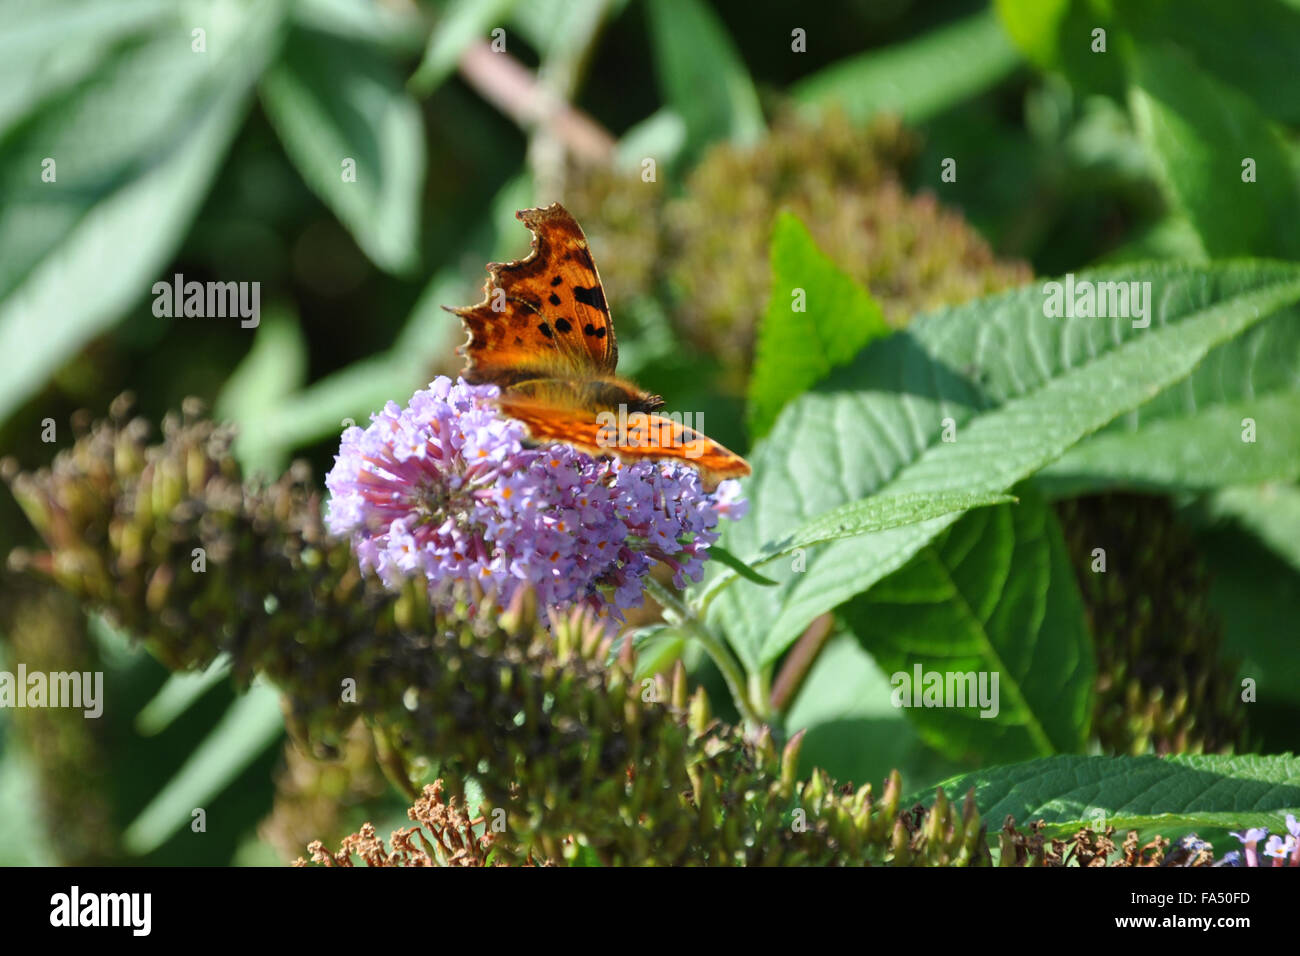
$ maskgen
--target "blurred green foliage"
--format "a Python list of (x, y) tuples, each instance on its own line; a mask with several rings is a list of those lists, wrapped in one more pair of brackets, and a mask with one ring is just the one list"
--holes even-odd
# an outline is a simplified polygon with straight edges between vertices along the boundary
[[(769, 430), (815, 461), (823, 433), (797, 427), (826, 375), (846, 388), (893, 381), (904, 422), (921, 387), (903, 336), (870, 345), (878, 320), (901, 329), (917, 314), (1090, 265), (1161, 280), (1163, 266), (1131, 266), (1139, 258), (1206, 267), (1179, 275), (1236, 315), (1253, 280), (1289, 275), (1289, 267), (1205, 265), (1226, 256), (1300, 260), (1300, 100), (1293, 93), (1300, 10), (1292, 0), (943, 0), (837, 1), (786, 9), (726, 0), (0, 0), (0, 450), (34, 469), (71, 444), (78, 409), (101, 411), (125, 388), (151, 421), (195, 395), (241, 429), (233, 451), (243, 469), (277, 478), (296, 455), (328, 468), (340, 427), (456, 367), (460, 326), (438, 307), (476, 301), (485, 263), (525, 252), (514, 210), (561, 199), (587, 228), (618, 323), (623, 369), (679, 406), (708, 411), (712, 433), (740, 452)], [(1193, 374), (1050, 464), (1019, 504), (974, 512), (841, 612), (781, 715), (787, 730), (808, 729), (802, 759), (861, 782), (902, 766), (915, 787), (963, 769), (1045, 752), (1250, 747), (1269, 753), (1297, 749), (1294, 614), (1300, 607), (1300, 560), (1294, 550), (1300, 456), (1300, 325), (1293, 305), (1210, 351)], [(305, 833), (335, 841), (367, 815), (399, 819), (405, 803), (373, 782), (374, 755), (359, 744), (348, 772), (313, 771), (285, 750), (274, 691), (237, 697), (221, 669), (187, 684), (105, 622), (11, 571), (0, 571), (0, 661), (103, 670), (112, 706), (94, 726), (49, 712), (0, 710), (0, 862), (262, 863), (293, 856)], [(990, 739), (879, 703), (895, 656), (934, 658), (928, 640), (962, 631), (985, 658), (1042, 631), (1057, 640), (1050, 680), (1097, 648), (1098, 682), (1048, 700), (1048, 749)], [(1174, 541), (1195, 587), (1164, 595), (1177, 612), (1157, 624), (1133, 592), (1060, 596), (1037, 631), (1015, 618), (971, 627), (952, 594), (971, 590), (1016, 609), (1088, 562), (1073, 510), (1043, 500), (1134, 486), (1173, 501), (1144, 510), (1152, 538)], [(797, 330), (772, 323), (779, 287), (821, 274), (865, 291), (839, 318), (861, 337), (797, 354)], [(179, 273), (189, 280), (261, 283), (261, 321), (155, 315), (152, 288)], [(1007, 367), (970, 384), (979, 355), (951, 370), (983, 413), (1016, 394), (1011, 383), (1034, 364), (1009, 342)], [(761, 666), (783, 664), (798, 628), (766, 647), (774, 617), (746, 637), (742, 611), (727, 626)], [(718, 674), (676, 635), (660, 635), (659, 668), (683, 655), (726, 714)], [(7, 492), (0, 492), (0, 554), (39, 540)], [(1177, 617), (1190, 614), (1185, 671), (1173, 676), (1152, 665)], [(1223, 715), (1223, 676), (1259, 681), (1246, 729)], [(996, 587), (948, 573), (968, 548), (1009, 562)], [(816, 500), (821, 510), (862, 495), (867, 464), (853, 459)], [(768, 523), (793, 496), (789, 481), (749, 490)], [(1249, 415), (1267, 437), (1242, 456), (1237, 424)], [(1146, 554), (1141, 587), (1156, 587), (1172, 566)], [(189, 806), (208, 809), (207, 838), (191, 839)], [(1128, 680), (1145, 671), (1129, 709), (1108, 680)], [(909, 605), (895, 629), (877, 605)], [(968, 327), (1002, 320), (971, 306)]]

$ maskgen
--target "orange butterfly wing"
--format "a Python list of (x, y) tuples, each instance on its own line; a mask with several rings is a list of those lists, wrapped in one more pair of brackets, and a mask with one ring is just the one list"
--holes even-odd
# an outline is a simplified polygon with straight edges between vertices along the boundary
[(532, 250), (526, 258), (506, 264), (489, 263), (484, 301), (471, 307), (450, 310), (461, 318), (471, 337), (461, 349), (467, 360), (464, 378), (474, 384), (491, 383), (504, 387), (531, 378), (612, 374), (617, 364), (617, 346), (604, 291), (586, 239), (578, 223), (559, 203), (547, 207), (520, 211), (516, 215), (533, 233)]
[[(533, 442), (564, 442), (595, 455), (615, 454), (626, 460), (675, 459), (695, 466), (709, 483), (750, 474), (748, 463), (723, 446), (673, 418), (652, 413), (663, 401), (614, 376), (618, 348), (603, 288), (583, 232), (571, 215), (557, 202), (547, 207), (519, 211), (516, 215), (534, 234), (529, 256), (507, 264), (489, 263), (484, 301), (472, 307), (447, 309), (460, 317), (470, 337), (460, 351), (467, 359), (463, 377), (472, 384), (496, 384), (503, 390), (499, 402), (503, 413), (524, 423)], [(622, 410), (624, 433), (611, 435), (601, 413), (616, 415)]]
[[(504, 414), (523, 423), (534, 441), (541, 443), (551, 441), (567, 443), (596, 456), (614, 454), (624, 460), (674, 459), (691, 465), (698, 469), (709, 485), (715, 485), (719, 480), (749, 475), (750, 467), (744, 459), (698, 431), (668, 417), (653, 413), (629, 416), (623, 435), (591, 410), (533, 400), (513, 398), (505, 394), (499, 404)], [(609, 411), (611, 418), (617, 417), (615, 412)]]

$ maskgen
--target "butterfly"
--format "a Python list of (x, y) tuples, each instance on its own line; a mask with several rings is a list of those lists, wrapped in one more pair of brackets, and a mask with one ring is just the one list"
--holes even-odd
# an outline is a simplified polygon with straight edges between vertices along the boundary
[(670, 458), (696, 467), (707, 485), (750, 473), (748, 462), (691, 426), (694, 416), (661, 413), (665, 400), (616, 375), (618, 352), (614, 328), (602, 285), (586, 239), (576, 220), (557, 202), (547, 207), (517, 211), (516, 216), (534, 235), (529, 256), (506, 264), (489, 263), (484, 302), (465, 308), (443, 307), (460, 317), (469, 338), (457, 351), (467, 359), (462, 376), (470, 384), (492, 384), (500, 387), (499, 407), (504, 414), (523, 423), (533, 444), (562, 442), (596, 456), (613, 454), (626, 461)]

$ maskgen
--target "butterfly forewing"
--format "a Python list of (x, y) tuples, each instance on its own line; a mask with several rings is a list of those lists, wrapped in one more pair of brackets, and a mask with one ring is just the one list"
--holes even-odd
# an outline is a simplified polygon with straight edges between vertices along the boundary
[[(505, 414), (524, 423), (535, 442), (564, 442), (596, 455), (613, 454), (625, 459), (675, 459), (694, 465), (711, 481), (750, 473), (745, 460), (670, 416), (653, 414), (664, 402), (615, 375), (617, 350), (613, 325), (598, 273), (581, 227), (560, 204), (520, 211), (516, 215), (533, 233), (532, 251), (526, 258), (505, 264), (490, 264), (484, 303), (456, 310), (470, 336), (461, 350), (467, 360), (463, 378), (472, 383), (498, 385), (502, 390), (500, 405)], [(610, 431), (611, 415), (618, 426)]]
[(532, 251), (526, 258), (505, 264), (490, 263), (484, 302), (468, 308), (451, 310), (460, 316), (471, 336), (462, 350), (467, 360), (465, 376), (469, 381), (506, 384), (542, 373), (558, 377), (613, 373), (617, 363), (617, 346), (605, 296), (588, 244), (577, 222), (557, 203), (545, 208), (520, 211), (517, 216), (533, 233)]

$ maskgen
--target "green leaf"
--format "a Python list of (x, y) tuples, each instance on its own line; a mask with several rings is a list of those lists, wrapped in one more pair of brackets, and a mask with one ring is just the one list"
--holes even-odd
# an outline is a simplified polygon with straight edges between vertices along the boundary
[[(906, 330), (871, 344), (855, 361), (789, 405), (751, 458), (755, 474), (745, 482), (751, 517), (724, 525), (722, 544), (736, 554), (753, 554), (767, 541), (778, 541), (820, 514), (872, 495), (998, 494), (1037, 471), (1081, 439), (1187, 377), (1211, 350), (1248, 330), (1267, 315), (1300, 299), (1300, 269), (1284, 265), (1242, 263), (1204, 268), (1162, 265), (1088, 274), (1089, 280), (1151, 282), (1150, 328), (1132, 328), (1132, 321), (1107, 318), (1047, 318), (1043, 287), (1029, 287), (918, 318)], [(711, 620), (726, 634), (743, 662), (753, 671), (777, 658), (811, 620), (894, 572), (958, 517), (953, 515), (831, 543), (808, 554), (804, 571), (773, 566), (781, 587), (727, 592), (709, 608)]]
[(838, 780), (861, 782), (882, 780), (897, 768), (910, 784), (941, 779), (958, 771), (961, 767), (934, 752), (922, 741), (916, 727), (905, 718), (903, 709), (892, 707), (890, 679), (848, 633), (832, 636), (813, 664), (783, 722), (789, 736), (803, 729), (806, 733), (800, 751), (799, 770), (802, 777), (818, 766)]
[(634, 678), (637, 682), (653, 677), (657, 674), (671, 674), (675, 662), (682, 657), (687, 645), (687, 638), (682, 632), (669, 628), (639, 642)]
[(666, 107), (658, 110), (626, 131), (617, 146), (616, 165), (620, 170), (640, 172), (645, 159), (653, 157), (657, 163), (666, 167), (674, 164), (687, 146), (687, 131), (685, 122), (677, 112)]
[(1300, 122), (1300, 100), (1294, 91), (1296, 50), (1300, 47), (1300, 6), (1293, 0), (1254, 0), (1245, 8), (1215, 0), (1149, 0), (1145, 2), (1112, 4), (1117, 25), (1145, 43), (1169, 42), (1177, 45), (1194, 56), (1199, 67), (1244, 93), (1265, 113), (1285, 122)]
[(1021, 52), (1036, 66), (1042, 69), (1052, 68), (1060, 62), (1059, 36), (1064, 22), (1071, 11), (1072, 0), (995, 0), (994, 8), (1007, 35)]
[(711, 560), (715, 560), (733, 571), (742, 578), (762, 586), (776, 586), (776, 582), (760, 574), (742, 560), (716, 544), (709, 547), (709, 556)]
[(579, 843), (573, 856), (569, 866), (576, 867), (599, 867), (603, 865), (598, 854), (594, 848), (585, 843)]
[(881, 112), (896, 114), (911, 123), (920, 122), (981, 93), (1008, 76), (1020, 60), (993, 11), (982, 11), (948, 26), (926, 31), (920, 37), (834, 63), (794, 85), (791, 92), (797, 102), (814, 109), (837, 107), (851, 118), (862, 122)]
[[(459, 265), (439, 269), (425, 286), (395, 343), (386, 352), (362, 358), (290, 395), (259, 419), (259, 433), (265, 448), (287, 450), (339, 433), (345, 418), (361, 425), (388, 400), (405, 401), (415, 389), (428, 384), (431, 366), (463, 341), (464, 334), (459, 322), (441, 306), (470, 300), (480, 293), (467, 282)], [(528, 183), (522, 176), (508, 181), (493, 199), (492, 212), (483, 227), (466, 237), (466, 258), (483, 262), (490, 258), (502, 235), (518, 236), (513, 211), (528, 203)]]
[(1197, 542), (1210, 574), (1209, 605), (1223, 625), (1222, 658), (1235, 663), (1238, 693), (1245, 692), (1241, 680), (1250, 679), (1257, 700), (1246, 705), (1251, 735), (1280, 750), (1295, 747), (1297, 715), (1300, 710), (1300, 635), (1296, 627), (1296, 608), (1300, 606), (1300, 574), (1248, 532), (1230, 525), (1220, 525), (1201, 531)]
[(59, 862), (50, 840), (43, 838), (47, 824), (41, 812), (43, 801), (39, 768), (31, 758), (5, 737), (14, 731), (0, 722), (0, 772), (0, 839), (0, 866), (57, 866)]
[(765, 435), (786, 403), (826, 376), (833, 368), (849, 361), (870, 341), (890, 333), (877, 302), (818, 249), (809, 231), (795, 215), (783, 210), (776, 220), (770, 254), (773, 279), (768, 307), (759, 331), (754, 367), (749, 386), (748, 423), (752, 437)]
[(681, 657), (687, 646), (686, 636), (677, 626), (661, 623), (657, 623), (626, 631), (618, 636), (611, 644), (606, 659), (607, 665), (613, 665), (618, 658), (626, 641), (631, 640), (637, 656), (634, 676), (638, 681), (660, 673), (670, 673), (674, 662)]
[(1253, 486), (1223, 488), (1205, 504), (1210, 517), (1231, 519), (1267, 546), (1300, 573), (1300, 487), (1276, 482)]
[(629, 0), (531, 0), (525, 4), (516, 4), (511, 11), (511, 27), (523, 34), (530, 47), (536, 50), (543, 63), (538, 67), (540, 76), (560, 63), (566, 71), (585, 58), (592, 43), (605, 21), (619, 15)]
[(232, 669), (229, 657), (223, 654), (216, 659), (203, 671), (180, 672), (172, 673), (157, 692), (136, 715), (133, 728), (143, 737), (154, 736), (166, 729), (181, 715), (200, 700), (210, 689), (225, 680), (231, 673)]
[(290, 34), (282, 58), (265, 74), (260, 93), (268, 118), (308, 186), (333, 210), (371, 260), (389, 272), (409, 272), (418, 265), (419, 213), (425, 170), (424, 138), (420, 111), (387, 61), (366, 44), (296, 27)]
[[(1061, 836), (1101, 821), (1120, 830), (1159, 827), (1167, 837), (1173, 829), (1268, 827), (1275, 832), (1283, 826), (1285, 813), (1300, 813), (1300, 758), (1292, 756), (1176, 756), (1165, 758), (1059, 756), (984, 770), (953, 778), (940, 784), (949, 795), (963, 795), (973, 786), (982, 819), (997, 824), (1010, 814), (1021, 825), (1040, 819), (1046, 821), (1045, 836)], [(919, 796), (924, 803), (933, 799), (933, 792)]]
[(283, 452), (340, 432), (346, 419), (364, 427), (370, 413), (382, 407), (389, 400), (405, 401), (415, 389), (426, 386), (435, 356), (448, 353), (462, 337), (458, 322), (439, 307), (470, 295), (457, 268), (439, 270), (428, 283), (397, 342), (388, 351), (360, 359), (285, 397), (258, 419), (259, 448)]
[(115, 44), (144, 33), (169, 19), (175, 8), (174, 0), (118, 0), (112, 3), (87, 3), (82, 0), (46, 0), (38, 5), (27, 0), (5, 0), (0, 3), (0, 23), (5, 24), (0, 36), (0, 132), (45, 100), (59, 97), (103, 62)]
[[(1119, 14), (1111, 8), (1109, 0), (995, 0), (996, 10), (1008, 35), (1022, 53), (1040, 69), (1063, 72), (1077, 88), (1087, 92), (1119, 96), (1123, 89), (1123, 66), (1115, 48), (1123, 35), (1117, 23)], [(1105, 31), (1105, 52), (1093, 51), (1098, 39), (1093, 34), (1098, 29)]]
[[(1248, 10), (1217, 0), (1139, 0), (1130, 3), (1107, 0), (996, 0), (997, 10), (1008, 33), (1027, 58), (1040, 68), (1063, 71), (1082, 93), (1121, 94), (1123, 75), (1121, 51), (1135, 44), (1170, 43), (1195, 60), (1197, 67), (1242, 91), (1267, 114), (1285, 122), (1300, 120), (1300, 99), (1294, 95), (1295, 51), (1300, 45), (1300, 7), (1292, 0), (1251, 0)], [(1106, 30), (1106, 52), (1093, 52), (1093, 31), (1099, 28)]]
[[(251, 2), (221, 4), (226, 13), (220, 32), (211, 31), (208, 54), (191, 52), (192, 16), (176, 12), (141, 39), (118, 47), (84, 83), (43, 103), (40, 112), (7, 134), (0, 149), (0, 190), (6, 198), (0, 209), (0, 354), (15, 357), (0, 380), (0, 420), (37, 389), (68, 357), (144, 297), (182, 239), (246, 111), (252, 86), (280, 42), (283, 3)], [(56, 160), (56, 182), (41, 181), (45, 158)]]
[[(1054, 497), (1076, 496), (1118, 486), (1166, 492), (1206, 490), (1225, 485), (1244, 484), (1300, 477), (1300, 310), (1290, 308), (1273, 315), (1243, 335), (1214, 350), (1187, 380), (1118, 420), (1047, 467), (1039, 476), (1039, 484)], [(1254, 441), (1242, 440), (1250, 435), (1247, 419), (1253, 422)]]
[(509, 16), (517, 0), (451, 0), (431, 35), (422, 60), (409, 82), (410, 88), (420, 96), (427, 97), (455, 70), (460, 57), (468, 46), (475, 41), (487, 39), (490, 28), (501, 25)]
[[(1158, 165), (1162, 179), (1175, 204), (1190, 218), (1211, 257), (1249, 254), (1300, 257), (1300, 234), (1294, 226), (1300, 219), (1300, 178), (1284, 141), (1248, 97), (1201, 70), (1189, 58), (1167, 45), (1140, 46), (1132, 58), (1131, 104), (1139, 134)], [(1243, 182), (1243, 162), (1253, 159), (1255, 182)]]
[(245, 474), (263, 473), (273, 480), (283, 471), (288, 455), (285, 446), (268, 443), (263, 424), (269, 413), (291, 393), (302, 387), (307, 371), (307, 343), (295, 315), (277, 308), (262, 317), (251, 349), (227, 380), (214, 406), (214, 418), (232, 422), (240, 427), (233, 451)]
[(1111, 266), (1129, 262), (1139, 262), (1155, 259), (1203, 263), (1209, 260), (1200, 237), (1192, 223), (1183, 214), (1169, 213), (1121, 245), (1098, 259), (1095, 264)]
[(647, 5), (658, 80), (665, 103), (684, 119), (688, 134), (688, 148), (693, 150), (719, 139), (745, 144), (756, 143), (766, 129), (756, 90), (746, 68), (719, 18), (703, 0), (657, 0)]
[[(851, 502), (817, 516), (786, 537), (767, 543), (761, 552), (749, 560), (746, 566), (762, 565), (821, 544), (916, 524), (947, 515), (959, 514), (971, 509), (1007, 503), (1015, 500), (1012, 496), (1003, 494), (978, 495), (958, 492), (914, 495), (878, 495)], [(721, 575), (715, 579), (705, 593), (704, 602), (706, 607), (720, 591), (734, 580), (733, 575)], [(760, 582), (771, 587), (779, 583), (763, 576)], [(711, 553), (719, 548), (714, 544)]]
[(176, 774), (138, 815), (123, 834), (123, 845), (131, 854), (144, 855), (159, 847), (177, 831), (190, 822), (193, 809), (207, 806), (254, 760), (279, 740), (284, 730), (278, 692), (271, 685), (255, 684), (248, 692), (237, 698), (220, 722), (198, 746)]
[(1055, 517), (1039, 495), (1026, 492), (1019, 505), (972, 511), (920, 551), (909, 564), (840, 608), (840, 617), (894, 682), (905, 703), (921, 697), (926, 679), (916, 684), (915, 673), (988, 675), (981, 691), (992, 691), (985, 699), (967, 698), (960, 707), (907, 707), (905, 712), (928, 744), (955, 760), (1012, 761), (1083, 750), (1090, 721), (1096, 665), (1086, 615)]
[(422, 50), (428, 31), (421, 11), (413, 5), (405, 6), (377, 3), (372, 0), (296, 0), (293, 10), (294, 21), (308, 28), (331, 33), (354, 40), (363, 40), (402, 54)]

